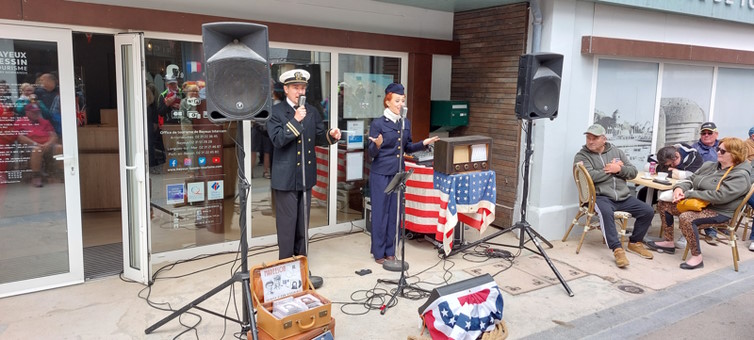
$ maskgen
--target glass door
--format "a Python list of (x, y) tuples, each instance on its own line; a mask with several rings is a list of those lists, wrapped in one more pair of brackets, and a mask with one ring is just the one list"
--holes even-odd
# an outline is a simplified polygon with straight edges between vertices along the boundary
[(72, 32), (68, 30), (9, 25), (0, 25), (0, 297), (24, 293), (84, 282), (78, 163), (72, 41)]
[(123, 33), (115, 37), (116, 82), (117, 86), (120, 165), (122, 220), (123, 230), (124, 276), (132, 280), (147, 284), (150, 277), (149, 254), (149, 245), (150, 235), (147, 215), (149, 198), (146, 184), (148, 181), (146, 169), (145, 124), (144, 120), (146, 108), (145, 100), (143, 33)]

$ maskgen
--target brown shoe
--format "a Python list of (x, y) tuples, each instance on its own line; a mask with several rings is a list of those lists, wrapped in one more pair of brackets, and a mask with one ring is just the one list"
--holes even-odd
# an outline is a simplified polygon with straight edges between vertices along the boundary
[(394, 260), (395, 260), (395, 256), (387, 256), (386, 259), (391, 261)]
[(626, 256), (626, 254), (623, 248), (616, 248), (614, 251), (614, 255), (616, 264), (618, 268), (623, 268), (629, 265), (629, 262)]
[(381, 259), (375, 259), (375, 262), (378, 264), (382, 264), (386, 261), (385, 260), (384, 258), (379, 258)]
[(642, 242), (636, 242), (634, 243), (629, 243), (627, 247), (628, 251), (636, 254), (646, 259), (653, 259), (653, 255), (650, 251), (646, 249)]
[(717, 246), (717, 239), (718, 238), (707, 235), (705, 235), (704, 237), (704, 241), (708, 244), (713, 246)]

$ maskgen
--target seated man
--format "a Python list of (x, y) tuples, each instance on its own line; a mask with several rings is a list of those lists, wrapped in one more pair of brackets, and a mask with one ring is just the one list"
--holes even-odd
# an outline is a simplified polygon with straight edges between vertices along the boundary
[(574, 164), (582, 163), (590, 174), (596, 190), (596, 210), (598, 214), (601, 228), (607, 245), (613, 251), (616, 263), (620, 269), (630, 264), (622, 247), (616, 229), (613, 215), (615, 211), (623, 211), (631, 213), (636, 220), (627, 248), (629, 251), (647, 259), (652, 259), (653, 255), (644, 246), (642, 241), (651, 223), (654, 213), (652, 207), (631, 195), (625, 180), (635, 178), (638, 171), (629, 161), (624, 152), (606, 141), (605, 130), (600, 124), (594, 124), (585, 131), (586, 143), (574, 158)]
[[(653, 161), (657, 163), (657, 172), (667, 172), (669, 177), (677, 179), (685, 179), (701, 167), (703, 161), (697, 150), (688, 145), (683, 143), (679, 143), (671, 146), (666, 146), (658, 150), (657, 154), (649, 156), (648, 161)], [(645, 187), (638, 191), (637, 198), (643, 201), (646, 201), (647, 188)], [(655, 190), (652, 200), (653, 204), (657, 202), (657, 193)]]
[(32, 184), (37, 187), (43, 187), (41, 172), (44, 159), (51, 157), (52, 155), (62, 153), (62, 145), (58, 144), (58, 137), (51, 123), (47, 120), (43, 118), (40, 107), (35, 104), (29, 104), (24, 108), (26, 116), (18, 118), (14, 124), (14, 127), (18, 135), (17, 140), (19, 144), (27, 146), (31, 152), (30, 159), (30, 166), (32, 173)]

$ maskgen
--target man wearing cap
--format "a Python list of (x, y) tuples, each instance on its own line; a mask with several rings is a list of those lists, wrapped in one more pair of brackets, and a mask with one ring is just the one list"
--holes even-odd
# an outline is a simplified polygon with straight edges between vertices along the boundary
[(644, 246), (642, 242), (654, 215), (654, 209), (630, 194), (626, 181), (636, 177), (638, 173), (637, 169), (632, 165), (622, 150), (606, 142), (605, 128), (598, 124), (594, 124), (585, 131), (586, 143), (575, 156), (573, 164), (582, 163), (590, 174), (596, 190), (596, 210), (598, 214), (601, 227), (607, 246), (613, 251), (617, 267), (622, 268), (629, 264), (617, 233), (613, 215), (615, 211), (622, 211), (629, 212), (636, 219), (632, 234), (629, 239), (627, 250), (647, 259), (652, 259), (653, 255)]
[(715, 123), (711, 122), (706, 122), (701, 125), (700, 139), (691, 146), (696, 149), (697, 149), (704, 162), (717, 162), (717, 151), (716, 149), (719, 143), (718, 139), (718, 131)]
[[(714, 122), (706, 122), (701, 125), (700, 132), (700, 139), (691, 146), (696, 149), (704, 162), (717, 162), (717, 149), (719, 142), (718, 137), (718, 133), (716, 125)], [(714, 228), (706, 228), (704, 240), (708, 244), (716, 246), (717, 244), (717, 230)]]
[[(309, 104), (299, 105), (299, 97), (305, 95), (310, 73), (301, 69), (295, 69), (283, 73), (280, 77), (286, 97), (284, 101), (272, 107), (272, 114), (266, 124), (268, 133), (274, 147), (274, 157), (272, 163), (271, 186), (276, 204), (276, 223), (280, 260), (296, 255), (307, 255), (307, 231), (312, 189), (316, 182), (316, 158), (314, 149), (315, 145), (325, 146), (335, 144), (340, 138), (342, 132), (338, 129), (326, 129), (321, 115), (315, 107)], [(304, 182), (302, 171), (306, 177)]]
[(184, 96), (182, 89), (178, 86), (178, 82), (176, 78), (169, 75), (165, 77), (166, 86), (167, 88), (159, 95), (157, 103), (158, 105), (157, 114), (164, 118), (180, 120), (181, 117), (173, 117), (172, 111), (180, 112), (180, 104)]

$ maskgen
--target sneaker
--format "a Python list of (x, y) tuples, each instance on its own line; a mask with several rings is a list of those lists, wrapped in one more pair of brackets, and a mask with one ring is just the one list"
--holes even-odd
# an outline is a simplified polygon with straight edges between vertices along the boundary
[(634, 253), (646, 259), (651, 259), (653, 258), (653, 254), (645, 248), (642, 242), (637, 242), (633, 243), (629, 243), (627, 247), (627, 250), (632, 253)]
[(754, 252), (754, 241), (752, 241), (749, 246), (748, 248), (749, 250)]
[(616, 248), (614, 251), (614, 255), (616, 264), (618, 268), (623, 268), (629, 265), (629, 262), (626, 256), (625, 251), (621, 248)]
[(685, 249), (686, 245), (687, 245), (687, 241), (684, 236), (680, 236), (675, 242), (675, 248), (678, 249)]

